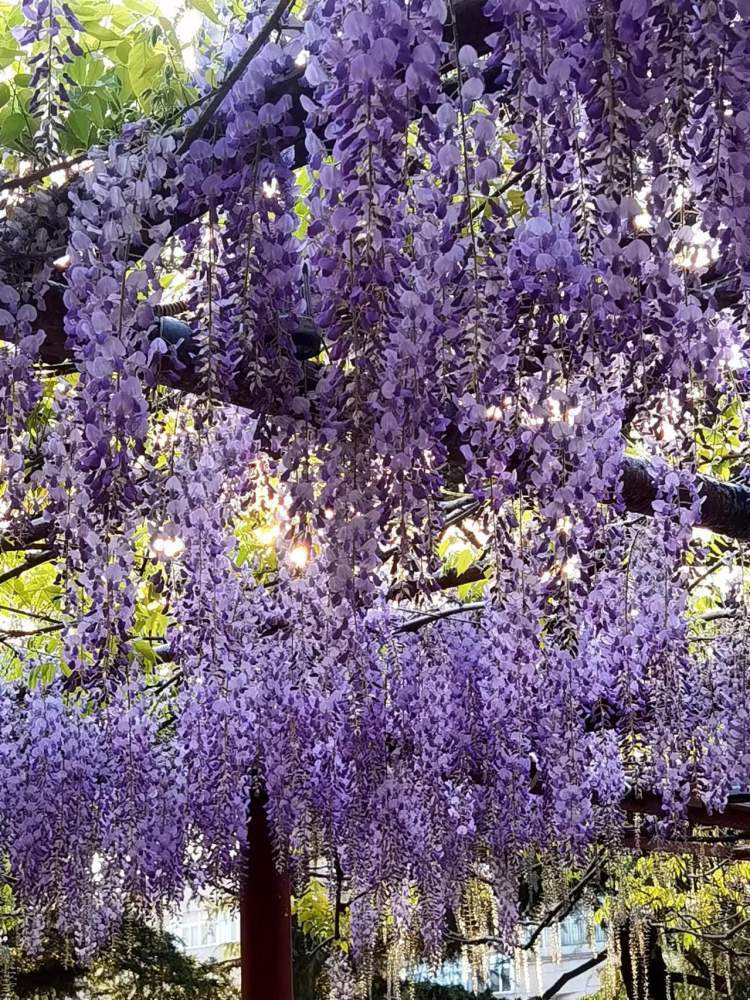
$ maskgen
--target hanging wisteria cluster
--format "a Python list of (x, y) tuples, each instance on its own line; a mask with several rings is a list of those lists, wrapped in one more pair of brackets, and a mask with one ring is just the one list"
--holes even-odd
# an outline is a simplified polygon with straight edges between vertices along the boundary
[[(60, 585), (61, 647), (52, 654), (22, 654), (22, 676), (1, 689), (0, 849), (29, 944), (54, 927), (83, 950), (106, 937), (124, 915), (178, 903), (186, 886), (224, 886), (239, 873), (253, 794), (263, 788), (280, 855), (300, 874), (316, 856), (335, 857), (350, 885), (352, 938), (362, 952), (375, 940), (384, 913), (434, 947), (469, 881), (479, 873), (498, 889), (498, 934), (513, 941), (517, 887), (529, 855), (552, 852), (573, 860), (597, 842), (616, 844), (625, 825), (624, 797), (658, 795), (660, 835), (679, 830), (691, 799), (720, 812), (731, 790), (750, 786), (750, 714), (742, 584), (727, 582), (722, 599), (730, 628), (697, 637), (690, 588), (707, 555), (700, 524), (704, 428), (719, 428), (729, 409), (745, 435), (750, 252), (750, 11), (746, 2), (489, 0), (483, 51), (461, 43), (461, 11), (442, 0), (334, 0), (312, 5), (301, 32), (266, 43), (201, 132), (166, 133), (143, 121), (96, 151), (63, 193), (32, 191), (6, 210), (0, 267), (0, 442), (6, 543), (33, 536), (52, 551)], [(444, 555), (464, 526), (489, 585), (461, 609)], [(64, 347), (76, 370), (51, 382), (42, 367), (54, 320), (44, 294), (64, 280)], [(158, 333), (165, 274), (176, 271), (191, 335), (180, 348)], [(649, 517), (628, 514), (623, 475), (631, 453), (648, 459), (656, 497)], [(271, 571), (248, 559), (240, 537), (260, 510), (277, 536), (278, 565)], [(135, 636), (139, 601), (156, 600), (168, 625), (156, 652), (145, 658)], [(77, 21), (66, 5), (27, 1), (28, 34)], [(224, 59), (232, 67), (265, 21), (260, 8), (231, 31)], [(300, 355), (298, 331), (315, 327), (321, 339), (315, 366)], [(52, 657), (54, 679), (38, 684), (40, 656)], [(64, 279), (50, 268), (64, 251)]]

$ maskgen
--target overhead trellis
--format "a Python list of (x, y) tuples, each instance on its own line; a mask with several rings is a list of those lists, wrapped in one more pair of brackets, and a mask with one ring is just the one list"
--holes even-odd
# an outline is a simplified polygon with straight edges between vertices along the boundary
[[(668, 839), (719, 814), (748, 783), (747, 627), (740, 543), (750, 537), (750, 499), (741, 460), (716, 441), (745, 441), (750, 209), (750, 47), (746, 4), (666, 2), (372, 2), (315, 4), (291, 32), (285, 3), (231, 22), (225, 86), (212, 90), (198, 72), (203, 98), (174, 132), (142, 120), (71, 166), (63, 184), (49, 185), (45, 172), (6, 183), (0, 266), (0, 397), (5, 547), (55, 565), (60, 647), (13, 649), (17, 678), (4, 687), (0, 842), (30, 943), (53, 925), (83, 947), (105, 937), (125, 912), (169, 906), (190, 885), (215, 885), (239, 874), (252, 795), (263, 790), (278, 853), (301, 878), (311, 857), (330, 855), (349, 883), (354, 958), (365, 955), (386, 926), (396, 946), (438, 949), (446, 918), (475, 876), (494, 884), (497, 936), (514, 942), (516, 887), (533, 855), (578, 859), (594, 844), (627, 843), (626, 813), (656, 814), (648, 836)], [(264, 579), (243, 547), (243, 533), (260, 510), (273, 519), (279, 565)], [(157, 652), (145, 653), (137, 636), (144, 598), (157, 604), (165, 624)], [(722, 599), (709, 610), (694, 607), (694, 586), (720, 560)], [(451, 538), (466, 530), (477, 559), (466, 573), (449, 564)], [(744, 807), (733, 803), (724, 822), (745, 823)], [(465, 605), (455, 586), (480, 583)], [(717, 551), (699, 527), (728, 538)]]

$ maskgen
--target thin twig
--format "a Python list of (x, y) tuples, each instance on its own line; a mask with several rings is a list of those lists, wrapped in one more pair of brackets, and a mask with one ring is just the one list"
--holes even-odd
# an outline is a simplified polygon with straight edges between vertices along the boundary
[(33, 618), (53, 624), (62, 624), (59, 620), (39, 612), (18, 608), (8, 605), (0, 604), (0, 612), (5, 612), (14, 615)]
[(61, 623), (54, 625), (49, 625), (30, 630), (16, 629), (4, 630), (0, 633), (5, 638), (31, 638), (38, 635), (47, 634), (59, 631), (64, 627)]
[(171, 686), (180, 682), (183, 678), (183, 673), (181, 669), (179, 669), (167, 678), (146, 686), (154, 695), (159, 694)]
[(531, 949), (544, 929), (557, 921), (564, 919), (579, 899), (582, 892), (598, 872), (603, 856), (602, 852), (597, 852), (582, 876), (561, 902), (546, 914), (544, 918), (540, 921), (528, 939), (521, 947), (525, 950)]
[(703, 940), (716, 943), (725, 941), (733, 937), (750, 925), (750, 916), (744, 919), (733, 928), (722, 934), (706, 934), (687, 927), (671, 927), (665, 929), (670, 933), (686, 933), (699, 938)]

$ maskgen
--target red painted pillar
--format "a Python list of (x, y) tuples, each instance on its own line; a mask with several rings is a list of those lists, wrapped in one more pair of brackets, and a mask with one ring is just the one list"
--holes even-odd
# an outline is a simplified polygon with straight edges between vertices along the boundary
[(241, 1000), (293, 1000), (292, 957), (291, 891), (288, 876), (278, 871), (275, 863), (269, 826), (263, 800), (254, 799), (249, 827), (249, 847), (240, 898)]

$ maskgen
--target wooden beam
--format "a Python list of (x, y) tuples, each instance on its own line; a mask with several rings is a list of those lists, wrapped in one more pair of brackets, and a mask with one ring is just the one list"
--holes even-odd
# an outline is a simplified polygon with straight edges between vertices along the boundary
[[(692, 800), (687, 807), (687, 822), (691, 825), (743, 831), (750, 831), (750, 808), (732, 802), (731, 798), (722, 814), (710, 812), (700, 801)], [(663, 802), (660, 796), (650, 793), (637, 795), (630, 793), (622, 800), (621, 808), (628, 813), (658, 816), (664, 818)]]
[(254, 796), (252, 802), (252, 813), (248, 829), (248, 846), (240, 896), (241, 1000), (293, 1000), (291, 890), (288, 876), (277, 868), (264, 797)]
[[(724, 536), (742, 541), (750, 541), (750, 489), (744, 486), (720, 481), (707, 476), (697, 476), (697, 482), (702, 503), (699, 525)], [(165, 362), (157, 375), (157, 383), (189, 392), (201, 392), (199, 373), (192, 363), (189, 325), (166, 316), (153, 326), (151, 337), (163, 336), (174, 346), (181, 345), (179, 350), (181, 367)], [(652, 505), (657, 496), (658, 485), (647, 462), (627, 456), (623, 462), (622, 500), (627, 511), (647, 515), (653, 515)], [(47, 334), (41, 355), (43, 361), (53, 365), (72, 358), (66, 347), (62, 324), (64, 287), (57, 283), (48, 290), (42, 324)], [(310, 324), (303, 323), (292, 333), (297, 356), (304, 368), (304, 382), (308, 387), (316, 385), (321, 369), (308, 360), (317, 350), (320, 340), (319, 335), (310, 329)], [(242, 407), (249, 407), (253, 404), (243, 379), (238, 379), (236, 388), (226, 401)], [(686, 507), (693, 501), (687, 491), (682, 491), (681, 501)], [(459, 454), (456, 448), (451, 453)]]

